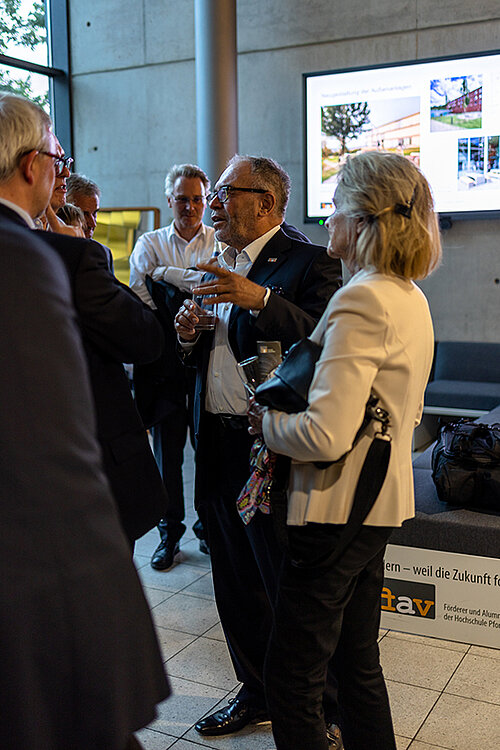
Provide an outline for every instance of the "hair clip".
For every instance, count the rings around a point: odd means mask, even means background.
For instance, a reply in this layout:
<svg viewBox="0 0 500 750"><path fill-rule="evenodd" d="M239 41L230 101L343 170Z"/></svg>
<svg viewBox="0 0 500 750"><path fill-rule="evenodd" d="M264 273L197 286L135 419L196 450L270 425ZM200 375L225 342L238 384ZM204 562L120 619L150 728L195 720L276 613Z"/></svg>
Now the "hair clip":
<svg viewBox="0 0 500 750"><path fill-rule="evenodd" d="M412 209L415 201L415 193L416 187L413 192L412 198L405 203L396 203L394 207L394 212L399 214L409 219L411 218Z"/></svg>

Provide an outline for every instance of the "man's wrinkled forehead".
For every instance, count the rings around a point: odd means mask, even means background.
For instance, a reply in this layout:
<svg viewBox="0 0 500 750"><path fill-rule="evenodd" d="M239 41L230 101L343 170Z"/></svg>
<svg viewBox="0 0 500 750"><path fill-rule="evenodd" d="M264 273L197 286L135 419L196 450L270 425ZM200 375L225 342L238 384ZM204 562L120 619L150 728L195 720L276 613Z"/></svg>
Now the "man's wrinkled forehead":
<svg viewBox="0 0 500 750"><path fill-rule="evenodd" d="M60 149L59 143L55 135L51 129L47 129L45 139L45 149L54 153L56 153L55 149L59 146Z"/></svg>
<svg viewBox="0 0 500 750"><path fill-rule="evenodd" d="M234 185L238 184L243 187L250 186L246 184L251 175L251 168L249 162L242 161L227 167L218 180L215 186L215 190L227 185Z"/></svg>

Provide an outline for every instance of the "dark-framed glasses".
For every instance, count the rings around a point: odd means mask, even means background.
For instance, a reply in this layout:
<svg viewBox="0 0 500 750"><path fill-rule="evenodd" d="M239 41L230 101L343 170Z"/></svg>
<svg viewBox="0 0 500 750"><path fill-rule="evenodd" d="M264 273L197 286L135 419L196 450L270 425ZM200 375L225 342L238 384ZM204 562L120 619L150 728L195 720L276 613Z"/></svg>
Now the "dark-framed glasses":
<svg viewBox="0 0 500 750"><path fill-rule="evenodd" d="M74 160L73 158L68 156L64 157L59 156L56 154L42 150L38 153L50 156L54 159L54 165L55 169L56 177L61 177L65 169L68 169L69 172L72 164L73 164Z"/></svg>
<svg viewBox="0 0 500 750"><path fill-rule="evenodd" d="M207 202L210 203L217 197L220 203L224 203L228 201L231 193L235 191L253 193L258 193L263 194L269 192L268 190L264 189L241 187L234 186L230 185L223 185L219 189L212 192L207 195Z"/></svg>

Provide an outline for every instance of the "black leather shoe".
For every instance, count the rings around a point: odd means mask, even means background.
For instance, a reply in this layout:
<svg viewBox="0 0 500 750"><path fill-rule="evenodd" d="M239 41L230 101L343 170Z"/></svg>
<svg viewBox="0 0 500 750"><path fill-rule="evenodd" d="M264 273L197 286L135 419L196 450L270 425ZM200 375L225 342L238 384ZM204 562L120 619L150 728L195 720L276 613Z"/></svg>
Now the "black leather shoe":
<svg viewBox="0 0 500 750"><path fill-rule="evenodd" d="M330 750L343 750L344 748L341 732L337 724L332 723L327 726L327 733L328 745Z"/></svg>
<svg viewBox="0 0 500 750"><path fill-rule="evenodd" d="M252 706L248 701L239 698L229 699L228 706L201 720L195 724L196 731L202 735L207 736L225 735L239 731L247 725L251 723L256 724L268 722L270 721L268 713L265 709L258 709Z"/></svg>
<svg viewBox="0 0 500 750"><path fill-rule="evenodd" d="M167 539L160 542L151 559L151 568L158 570L165 570L171 568L173 564L175 555L179 552L179 542L172 542Z"/></svg>

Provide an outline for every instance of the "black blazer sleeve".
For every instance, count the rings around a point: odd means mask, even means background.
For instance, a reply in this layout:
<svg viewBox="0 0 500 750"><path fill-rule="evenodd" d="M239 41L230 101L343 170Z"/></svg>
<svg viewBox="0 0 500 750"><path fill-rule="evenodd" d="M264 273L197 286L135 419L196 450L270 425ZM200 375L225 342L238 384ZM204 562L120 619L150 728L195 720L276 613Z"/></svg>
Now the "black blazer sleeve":
<svg viewBox="0 0 500 750"><path fill-rule="evenodd" d="M90 240L81 240L51 233L45 233L43 239L51 244L69 268L73 287L75 305L79 316L83 337L101 350L106 356L119 362L130 363L146 363L157 359L162 351L164 340L162 328L153 311L111 273L105 248L98 243Z"/></svg>

